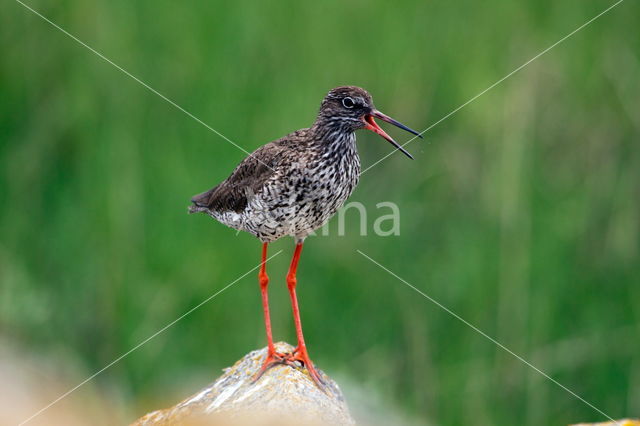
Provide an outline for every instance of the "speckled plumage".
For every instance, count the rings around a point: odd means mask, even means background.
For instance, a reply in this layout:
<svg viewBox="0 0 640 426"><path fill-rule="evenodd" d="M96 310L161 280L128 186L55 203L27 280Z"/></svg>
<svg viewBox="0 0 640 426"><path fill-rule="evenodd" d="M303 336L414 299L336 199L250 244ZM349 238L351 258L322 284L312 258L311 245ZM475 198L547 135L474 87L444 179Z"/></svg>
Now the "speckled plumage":
<svg viewBox="0 0 640 426"><path fill-rule="evenodd" d="M192 198L191 213L204 212L226 225L236 229L249 232L264 242L272 242L288 234L300 242L314 230L324 225L345 202L357 185L360 172L360 162L355 143L355 131L365 127L370 128L365 118L368 114L377 113L369 93L364 89L353 86L343 86L330 91L322 102L317 119L311 127L299 130L259 148L242 161L225 181L211 189ZM385 133L384 137L391 141Z"/></svg>
<svg viewBox="0 0 640 426"><path fill-rule="evenodd" d="M257 381L270 367L279 364L295 365L302 362L317 386L323 390L323 382L309 357L304 339L296 293L296 274L304 239L314 230L322 226L344 203L356 187L360 173L360 163L356 147L355 131L364 128L374 131L412 159L412 157L376 124L375 117L420 136L419 134L374 108L371 97L364 89L352 86L345 86L331 90L322 102L317 119L311 127L299 130L259 148L240 163L227 179L210 190L192 198L191 213L204 212L231 228L249 232L262 241L262 260L258 277L260 285L268 346L267 354L253 382ZM294 236L296 244L286 280L291 300L298 345L291 353L281 353L276 350L272 336L267 287L269 280L266 270L268 244L286 235Z"/></svg>
<svg viewBox="0 0 640 426"><path fill-rule="evenodd" d="M346 87L332 90L322 103L318 118L312 127L296 131L282 138L262 146L241 162L225 181L208 191L193 198L190 212L205 212L224 224L235 229L249 232L264 242L270 242L288 234L301 241L310 233L324 224L344 203L353 191L359 180L360 163L355 144L355 129L365 127L348 116L342 117L334 112L342 107L339 96L348 94L352 97L360 97L371 106L371 96L361 88Z"/></svg>

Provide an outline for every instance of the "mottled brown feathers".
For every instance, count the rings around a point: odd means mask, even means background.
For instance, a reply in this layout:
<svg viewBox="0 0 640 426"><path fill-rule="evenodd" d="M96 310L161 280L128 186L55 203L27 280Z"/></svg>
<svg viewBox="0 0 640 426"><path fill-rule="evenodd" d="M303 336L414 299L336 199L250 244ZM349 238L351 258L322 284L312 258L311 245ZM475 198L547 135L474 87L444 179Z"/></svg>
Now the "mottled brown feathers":
<svg viewBox="0 0 640 426"><path fill-rule="evenodd" d="M277 141L262 146L240 163L227 179L215 187L201 194L194 196L191 200L194 205L189 211L195 212L203 208L214 211L233 211L238 213L244 210L250 197L261 190L264 184L272 175L283 158L282 153L287 147Z"/></svg>
<svg viewBox="0 0 640 426"><path fill-rule="evenodd" d="M342 206L357 184L359 178L360 164L355 145L355 130L365 127L363 116L371 111L373 107L370 95L363 89L350 86L335 88L323 99L317 119L310 128L299 130L258 149L240 163L227 179L215 187L192 198L191 213L202 212L233 228L249 232L264 242L273 241L285 235L291 235L300 240L323 224Z"/></svg>
<svg viewBox="0 0 640 426"><path fill-rule="evenodd" d="M293 161L300 158L300 154L308 149L309 144L309 129L301 129L282 138L264 145L253 152L240 163L226 180L208 191L194 196L191 200L194 205L189 209L191 213L199 212L203 209L220 212L231 211L238 213L244 210L250 197L257 194L262 190L265 183L278 170L282 171Z"/></svg>

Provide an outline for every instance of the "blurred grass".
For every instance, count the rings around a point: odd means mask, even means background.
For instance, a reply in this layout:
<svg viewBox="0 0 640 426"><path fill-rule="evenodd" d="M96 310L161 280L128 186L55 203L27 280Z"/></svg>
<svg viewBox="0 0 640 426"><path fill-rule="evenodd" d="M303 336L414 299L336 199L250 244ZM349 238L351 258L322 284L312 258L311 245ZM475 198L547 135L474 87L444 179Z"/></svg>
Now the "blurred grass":
<svg viewBox="0 0 640 426"><path fill-rule="evenodd" d="M402 208L401 237L358 237L355 214L346 237L318 237L308 240L299 275L301 304L310 353L321 367L378 392L423 424L557 424L600 419L599 415L357 254L361 249L615 418L640 414L638 314L640 263L640 70L639 3L628 0L526 68L411 144L414 163L395 155L366 173L352 199L363 202L375 218L375 203L392 200ZM12 1L0 4L3 47L0 66L0 333L31 351L74 361L92 373L260 262L258 243L208 219L185 214L190 196L225 178L244 154ZM413 127L422 130L608 6L611 2L363 2L247 2L181 3L160 1L60 2L40 1L27 3L248 150L313 122L321 97L333 86L352 83L369 89L379 108ZM135 415L173 400L175 383L205 383L248 350L265 344L257 283L251 275L98 377L95 381L117 391ZM273 331L279 340L294 340L284 282L292 241L273 243L271 251L286 250L270 264ZM359 134L359 148L365 168L391 149L374 135Z"/></svg>

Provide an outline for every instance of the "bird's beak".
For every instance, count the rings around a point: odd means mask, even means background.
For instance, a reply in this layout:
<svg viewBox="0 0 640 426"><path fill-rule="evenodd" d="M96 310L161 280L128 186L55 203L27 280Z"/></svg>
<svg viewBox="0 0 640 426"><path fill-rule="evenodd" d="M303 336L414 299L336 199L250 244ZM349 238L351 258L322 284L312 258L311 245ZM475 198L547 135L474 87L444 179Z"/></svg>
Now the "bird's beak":
<svg viewBox="0 0 640 426"><path fill-rule="evenodd" d="M374 109L368 114L366 114L364 118L365 122L365 129L373 131L383 137L395 147L411 159L413 159L412 155L408 152L392 138L375 122L374 117L392 124L421 138L422 138L422 135L379 111Z"/></svg>

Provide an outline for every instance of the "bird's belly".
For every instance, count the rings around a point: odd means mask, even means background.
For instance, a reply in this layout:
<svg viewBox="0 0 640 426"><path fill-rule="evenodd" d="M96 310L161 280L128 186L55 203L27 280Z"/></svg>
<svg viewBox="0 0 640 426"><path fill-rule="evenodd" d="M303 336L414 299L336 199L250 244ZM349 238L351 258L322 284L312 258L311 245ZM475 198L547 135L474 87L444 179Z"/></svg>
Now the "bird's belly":
<svg viewBox="0 0 640 426"><path fill-rule="evenodd" d="M280 182L274 186L266 185L261 194L257 194L248 204L242 215L242 229L252 233L265 242L273 241L283 236L288 235L298 238L304 238L314 230L324 225L346 201L353 191L358 182L360 169L358 162L348 167L341 168L335 167L327 167L316 170L307 170L295 178L291 179L284 185Z"/></svg>

